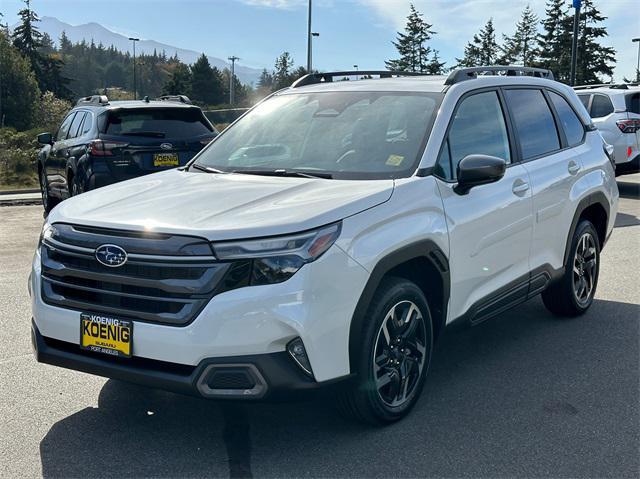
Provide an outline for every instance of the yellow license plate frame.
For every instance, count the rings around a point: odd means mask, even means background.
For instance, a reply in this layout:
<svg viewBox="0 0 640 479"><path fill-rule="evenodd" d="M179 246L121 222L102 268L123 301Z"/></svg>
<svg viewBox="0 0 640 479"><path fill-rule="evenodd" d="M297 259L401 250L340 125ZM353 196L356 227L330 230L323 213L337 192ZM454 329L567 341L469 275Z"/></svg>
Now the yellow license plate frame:
<svg viewBox="0 0 640 479"><path fill-rule="evenodd" d="M80 346L82 349L112 356L128 358L132 356L133 336L133 321L92 313L81 313L80 318Z"/></svg>
<svg viewBox="0 0 640 479"><path fill-rule="evenodd" d="M155 153L153 157L153 161L154 167L170 167L179 166L179 157L177 153Z"/></svg>

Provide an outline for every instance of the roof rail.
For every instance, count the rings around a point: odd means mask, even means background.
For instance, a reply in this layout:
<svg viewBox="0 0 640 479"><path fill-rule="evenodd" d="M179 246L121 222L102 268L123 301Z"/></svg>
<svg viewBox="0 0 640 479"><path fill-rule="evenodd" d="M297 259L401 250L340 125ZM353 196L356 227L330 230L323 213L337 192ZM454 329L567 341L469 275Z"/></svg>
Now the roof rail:
<svg viewBox="0 0 640 479"><path fill-rule="evenodd" d="M77 101L76 106L91 104L100 105L108 105L109 103L108 97L105 95L94 95L81 98Z"/></svg>
<svg viewBox="0 0 640 479"><path fill-rule="evenodd" d="M294 82L291 86L291 88L298 88L304 86L327 82L333 82L335 77L362 76L378 76L381 78L388 78L406 76L434 76L431 74L427 73L379 70L358 70L354 71L342 71L318 73L313 73L305 75Z"/></svg>
<svg viewBox="0 0 640 479"><path fill-rule="evenodd" d="M640 85L639 83L633 82L628 83L622 83L616 84L612 83L606 84L598 84L582 85L578 85L573 87L574 90L583 90L599 88L621 89L626 90L630 86L636 86Z"/></svg>
<svg viewBox="0 0 640 479"><path fill-rule="evenodd" d="M532 76L554 80L554 76L551 70L539 68L515 66L494 65L492 66L473 67L456 69L450 73L445 82L445 85L452 85L463 81L477 78L478 75L492 74L493 75L516 76Z"/></svg>
<svg viewBox="0 0 640 479"><path fill-rule="evenodd" d="M185 104L192 104L191 100L185 95L164 95L157 98L156 99L156 100L161 101L168 101L177 102Z"/></svg>

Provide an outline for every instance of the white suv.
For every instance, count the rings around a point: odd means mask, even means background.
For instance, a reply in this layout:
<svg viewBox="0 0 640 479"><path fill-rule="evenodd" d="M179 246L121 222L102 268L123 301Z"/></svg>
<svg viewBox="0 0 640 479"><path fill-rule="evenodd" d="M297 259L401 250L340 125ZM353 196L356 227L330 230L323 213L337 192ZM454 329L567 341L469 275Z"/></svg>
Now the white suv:
<svg viewBox="0 0 640 479"><path fill-rule="evenodd" d="M451 324L476 325L542 292L546 307L559 316L577 316L590 308L597 287L600 251L613 228L619 198L613 169L603 141L572 88L551 80L549 71L517 67L485 67L454 71L448 78L377 73L382 79L333 82L350 72L310 75L263 101L216 138L189 166L120 183L65 200L48 216L34 260L30 284L33 316L32 337L37 361L206 398L251 400L291 396L295 393L333 386L344 410L367 422L387 424L404 416L420 396L436 338Z"/></svg>
<svg viewBox="0 0 640 479"><path fill-rule="evenodd" d="M595 125L601 133L605 141L614 147L616 170L616 175L640 172L640 87L636 84L620 84L618 85L603 85L574 87L579 98L587 109Z"/></svg>

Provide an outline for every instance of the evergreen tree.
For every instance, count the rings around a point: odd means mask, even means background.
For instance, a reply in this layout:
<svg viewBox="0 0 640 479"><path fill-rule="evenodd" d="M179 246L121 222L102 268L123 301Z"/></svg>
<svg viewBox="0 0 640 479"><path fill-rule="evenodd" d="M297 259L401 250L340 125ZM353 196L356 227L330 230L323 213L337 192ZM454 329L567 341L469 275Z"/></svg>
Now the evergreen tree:
<svg viewBox="0 0 640 479"><path fill-rule="evenodd" d="M169 80L165 84L161 93L171 95L183 94L191 97L191 72L189 66L181 62L172 63L171 68L172 68Z"/></svg>
<svg viewBox="0 0 640 479"><path fill-rule="evenodd" d="M273 73L274 91L290 86L292 81L291 74L294 64L294 62L289 52L284 52L275 60L275 69Z"/></svg>
<svg viewBox="0 0 640 479"><path fill-rule="evenodd" d="M40 96L38 85L28 59L24 57L18 49L12 46L4 32L0 31L0 127L5 125L13 127L19 130L23 130L33 127L33 121L35 113L35 106Z"/></svg>
<svg viewBox="0 0 640 479"><path fill-rule="evenodd" d="M584 0L580 15L577 59L576 72L576 85L584 84L603 83L610 78L602 79L599 75L603 75L610 77L613 75L613 67L616 63L615 52L613 48L600 45L599 40L607 35L606 28L600 25L607 17L603 16L594 4L594 0Z"/></svg>
<svg viewBox="0 0 640 479"><path fill-rule="evenodd" d="M418 12L413 4L410 4L410 13L408 15L404 33L398 32L397 37L397 41L392 42L400 55L400 59L385 61L386 69L394 71L427 72L429 65L429 56L432 50L425 44L436 33L429 29L433 26L425 21L422 14Z"/></svg>
<svg viewBox="0 0 640 479"><path fill-rule="evenodd" d="M261 74L258 80L257 87L260 88L267 89L271 90L272 87L274 82L273 75L267 71L266 67L261 73Z"/></svg>
<svg viewBox="0 0 640 479"><path fill-rule="evenodd" d="M548 0L545 12L545 17L542 21L543 32L538 36L539 52L539 58L537 66L551 70L557 80L568 82L569 78L570 68L572 25L572 19L567 14L567 9L565 0Z"/></svg>
<svg viewBox="0 0 640 479"><path fill-rule="evenodd" d="M36 72L40 59L40 55L39 50L42 46L42 33L37 29L36 24L40 20L36 13L30 8L30 0L23 0L26 7L19 11L20 23L13 31L13 45L26 57L30 60L32 67Z"/></svg>
<svg viewBox="0 0 640 479"><path fill-rule="evenodd" d="M520 19L516 25L515 33L511 36L503 35L504 44L501 48L502 56L498 59L498 63L506 65L517 64L525 66L531 66L535 62L537 55L537 46L538 36L537 27L539 20L537 16L531 9L528 4L523 11Z"/></svg>
<svg viewBox="0 0 640 479"><path fill-rule="evenodd" d="M478 34L474 35L473 40L466 45L464 51L464 57L461 59L456 59L459 67L469 67L494 65L497 61L500 52L500 48L496 41L495 31L492 18L490 18Z"/></svg>
<svg viewBox="0 0 640 479"><path fill-rule="evenodd" d="M438 50L434 50L434 52L431 60L427 66L427 73L434 75L443 75L445 72L445 66L446 62L442 61L441 63Z"/></svg>
<svg viewBox="0 0 640 479"><path fill-rule="evenodd" d="M73 46L71 42L67 36L65 31L62 31L59 41L60 43L60 48L59 46L60 51L63 55L66 54L70 54Z"/></svg>
<svg viewBox="0 0 640 479"><path fill-rule="evenodd" d="M192 99L207 105L214 105L223 102L224 92L223 80L219 70L216 68L212 68L205 54L202 54L198 59L191 67L191 83Z"/></svg>

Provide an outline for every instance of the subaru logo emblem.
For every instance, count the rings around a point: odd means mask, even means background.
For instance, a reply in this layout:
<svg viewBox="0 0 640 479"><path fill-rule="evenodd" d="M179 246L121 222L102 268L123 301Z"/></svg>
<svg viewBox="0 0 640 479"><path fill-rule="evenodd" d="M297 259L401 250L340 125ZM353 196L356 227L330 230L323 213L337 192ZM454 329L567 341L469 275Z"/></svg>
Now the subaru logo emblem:
<svg viewBox="0 0 640 479"><path fill-rule="evenodd" d="M168 150L173 149L173 145L170 143L168 143L164 142L166 143L161 143L160 146L161 149Z"/></svg>
<svg viewBox="0 0 640 479"><path fill-rule="evenodd" d="M109 244L105 244L98 247L95 251L95 256L98 262L109 267L121 267L127 260L127 254L124 249L116 245Z"/></svg>

